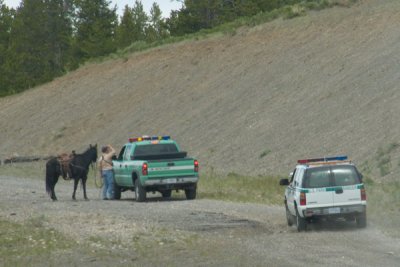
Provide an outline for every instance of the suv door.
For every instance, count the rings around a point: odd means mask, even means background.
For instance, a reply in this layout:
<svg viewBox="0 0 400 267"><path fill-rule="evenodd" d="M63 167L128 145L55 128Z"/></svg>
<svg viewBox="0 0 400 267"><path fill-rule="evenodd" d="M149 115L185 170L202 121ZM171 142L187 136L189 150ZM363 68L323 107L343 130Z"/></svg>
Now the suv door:
<svg viewBox="0 0 400 267"><path fill-rule="evenodd" d="M306 169L305 175L303 181L303 186L306 190L307 208L311 208L318 207L318 208L325 207L332 207L334 202L334 189L331 185L331 172L329 166L324 166L320 167L314 167Z"/></svg>
<svg viewBox="0 0 400 267"><path fill-rule="evenodd" d="M304 173L304 168L300 167L297 167L294 172L289 185L286 190L287 205L289 210L292 215L295 215L296 213L294 202L295 202L297 191L299 191L301 186L300 187L300 182L302 177Z"/></svg>
<svg viewBox="0 0 400 267"><path fill-rule="evenodd" d="M341 206L359 204L361 203L361 181L358 173L355 167L351 165L346 166L342 166L332 166L333 183L335 186L334 202L335 206Z"/></svg>

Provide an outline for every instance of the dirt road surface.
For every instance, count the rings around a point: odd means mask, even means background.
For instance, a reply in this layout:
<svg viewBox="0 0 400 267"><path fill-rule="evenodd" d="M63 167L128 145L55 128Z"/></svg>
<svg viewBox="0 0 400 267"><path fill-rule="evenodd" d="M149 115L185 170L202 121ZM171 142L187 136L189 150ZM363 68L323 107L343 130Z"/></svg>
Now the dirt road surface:
<svg viewBox="0 0 400 267"><path fill-rule="evenodd" d="M2 219L22 223L39 217L46 229L54 229L81 246L86 247L85 251L73 250L55 250L50 257L36 263L40 266L107 266L111 264L128 266L397 266L400 261L400 241L385 234L375 225L370 223L366 229L357 229L354 223L346 222L323 222L309 226L308 232L300 233L286 225L283 207L243 203L235 203L202 199L188 201L178 194L169 200L162 200L158 195L150 195L147 203L135 203L133 192L124 192L120 201L100 201L99 189L92 188L88 190L89 201L83 201L81 188L77 191L78 201L71 201L72 183L60 180L56 187L59 201L53 203L44 191L44 181L0 175L0 215Z"/></svg>

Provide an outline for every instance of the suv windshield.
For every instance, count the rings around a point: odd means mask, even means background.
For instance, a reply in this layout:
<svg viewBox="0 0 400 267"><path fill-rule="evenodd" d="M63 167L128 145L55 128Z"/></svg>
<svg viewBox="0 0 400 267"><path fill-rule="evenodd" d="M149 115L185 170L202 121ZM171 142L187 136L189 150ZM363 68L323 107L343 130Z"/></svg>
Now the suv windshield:
<svg viewBox="0 0 400 267"><path fill-rule="evenodd" d="M350 165L346 166L334 165L336 166L326 166L320 167L310 168L306 170L305 178L303 182L303 188L316 188L336 186L343 186L359 184L360 180L358 173L355 168L355 167Z"/></svg>
<svg viewBox="0 0 400 267"><path fill-rule="evenodd" d="M134 156L151 155L156 155L160 154L173 153L178 152L177 146L174 144L151 144L147 145L141 145L137 146L134 152Z"/></svg>

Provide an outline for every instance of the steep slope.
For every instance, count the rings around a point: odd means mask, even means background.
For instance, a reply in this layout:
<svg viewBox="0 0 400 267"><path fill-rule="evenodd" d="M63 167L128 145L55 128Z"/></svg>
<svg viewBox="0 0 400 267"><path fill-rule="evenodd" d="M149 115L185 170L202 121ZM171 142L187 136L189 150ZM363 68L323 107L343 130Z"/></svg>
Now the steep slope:
<svg viewBox="0 0 400 267"><path fill-rule="evenodd" d="M132 55L125 59L119 59L88 65L50 83L16 96L0 99L0 159L15 153L21 155L44 155L73 150L82 151L91 143L113 143L118 149L130 136L168 134L179 141L184 149L200 159L202 167L226 173L276 174L289 172L297 158L342 154L347 154L358 163L374 169L379 169L379 156L388 156L390 163L388 174L399 166L400 100L400 0L366 0L350 8L333 8L290 20L279 20L252 28L244 28L231 35L218 36L171 45Z"/></svg>

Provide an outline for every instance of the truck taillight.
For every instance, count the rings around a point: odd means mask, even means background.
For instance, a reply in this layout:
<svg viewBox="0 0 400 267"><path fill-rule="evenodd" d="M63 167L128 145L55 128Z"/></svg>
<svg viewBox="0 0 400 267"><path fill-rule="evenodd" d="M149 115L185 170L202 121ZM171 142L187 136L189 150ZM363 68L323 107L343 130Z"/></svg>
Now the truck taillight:
<svg viewBox="0 0 400 267"><path fill-rule="evenodd" d="M367 197L366 196L366 192L364 188L363 188L360 190L361 194L361 199L362 201L366 201Z"/></svg>
<svg viewBox="0 0 400 267"><path fill-rule="evenodd" d="M142 168L142 175L148 175L148 164L147 163L143 163Z"/></svg>
<svg viewBox="0 0 400 267"><path fill-rule="evenodd" d="M300 195L300 204L301 206L305 206L306 204L306 194L303 192L301 192Z"/></svg>
<svg viewBox="0 0 400 267"><path fill-rule="evenodd" d="M198 160L194 160L194 172L198 172L199 170L199 165Z"/></svg>

